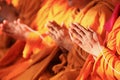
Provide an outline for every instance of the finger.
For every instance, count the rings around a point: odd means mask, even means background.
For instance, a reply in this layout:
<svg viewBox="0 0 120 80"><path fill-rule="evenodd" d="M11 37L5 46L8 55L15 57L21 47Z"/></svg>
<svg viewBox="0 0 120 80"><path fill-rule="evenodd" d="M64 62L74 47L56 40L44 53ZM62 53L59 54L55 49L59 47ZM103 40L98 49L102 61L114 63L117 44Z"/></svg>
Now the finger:
<svg viewBox="0 0 120 80"><path fill-rule="evenodd" d="M70 36L72 41L78 45L79 47L83 48L83 47L84 43L83 45L84 41L84 38L78 35L76 35L71 31L69 31ZM74 35L74 36L73 37L73 35Z"/></svg>
<svg viewBox="0 0 120 80"><path fill-rule="evenodd" d="M15 19L13 23L17 25L21 24L20 19L17 19L16 21Z"/></svg>
<svg viewBox="0 0 120 80"><path fill-rule="evenodd" d="M77 23L73 23L75 26L85 34L86 34L88 30L84 28L84 27Z"/></svg>
<svg viewBox="0 0 120 80"><path fill-rule="evenodd" d="M89 31L90 31L92 35L93 41L98 41L98 36L96 32L89 27L88 30Z"/></svg>
<svg viewBox="0 0 120 80"><path fill-rule="evenodd" d="M73 40L73 35L70 29L69 30L69 35L71 40L73 41L74 39Z"/></svg>
<svg viewBox="0 0 120 80"><path fill-rule="evenodd" d="M82 43L81 41L80 43L80 41L76 39L76 40L73 41L80 47L83 48Z"/></svg>
<svg viewBox="0 0 120 80"><path fill-rule="evenodd" d="M18 23L21 23L21 19L19 17L17 20Z"/></svg>
<svg viewBox="0 0 120 80"><path fill-rule="evenodd" d="M71 31L69 31L70 39L73 41L71 42L75 42L75 39Z"/></svg>
<svg viewBox="0 0 120 80"><path fill-rule="evenodd" d="M74 31L70 30L69 29L69 33L71 38L74 43L75 40L79 40L81 43L82 37L76 34L75 33Z"/></svg>
<svg viewBox="0 0 120 80"><path fill-rule="evenodd" d="M69 33L71 40L79 46L81 47L82 46L82 42L76 38L74 37L73 36L70 30Z"/></svg>
<svg viewBox="0 0 120 80"><path fill-rule="evenodd" d="M49 32L49 36L53 38L54 40L55 37L53 33Z"/></svg>
<svg viewBox="0 0 120 80"><path fill-rule="evenodd" d="M51 27L57 32L59 32L57 31L61 29L60 25L58 25L55 21L51 21L49 22Z"/></svg>
<svg viewBox="0 0 120 80"><path fill-rule="evenodd" d="M54 34L50 32L48 32L50 37L55 40L56 38Z"/></svg>
<svg viewBox="0 0 120 80"><path fill-rule="evenodd" d="M58 29L61 29L61 26L54 21L50 21L50 23Z"/></svg>
<svg viewBox="0 0 120 80"><path fill-rule="evenodd" d="M74 42L74 33L70 28L69 30L69 34L72 41Z"/></svg>
<svg viewBox="0 0 120 80"><path fill-rule="evenodd" d="M63 40L64 38L64 33L62 29L60 30L55 34L56 38L56 40Z"/></svg>
<svg viewBox="0 0 120 80"><path fill-rule="evenodd" d="M17 21L15 20L12 22L15 24L17 24Z"/></svg>
<svg viewBox="0 0 120 80"><path fill-rule="evenodd" d="M46 25L48 29L48 30L55 31L53 26L49 21Z"/></svg>
<svg viewBox="0 0 120 80"><path fill-rule="evenodd" d="M48 29L49 28L52 28L53 26L51 22L49 20L46 25Z"/></svg>
<svg viewBox="0 0 120 80"><path fill-rule="evenodd" d="M58 33L54 30L53 29L53 28L49 28L49 30L47 30L53 34L54 34Z"/></svg>
<svg viewBox="0 0 120 80"><path fill-rule="evenodd" d="M64 34L64 30L60 29L57 33L57 34L62 37L66 34Z"/></svg>
<svg viewBox="0 0 120 80"><path fill-rule="evenodd" d="M52 36L54 35L54 39L56 40L60 39L61 36L63 36L63 32L59 31L55 31L51 29L53 28L49 28L49 32L53 35Z"/></svg>
<svg viewBox="0 0 120 80"><path fill-rule="evenodd" d="M99 41L98 36L94 31L93 36L94 41Z"/></svg>
<svg viewBox="0 0 120 80"><path fill-rule="evenodd" d="M94 32L89 26L88 29L90 32Z"/></svg>
<svg viewBox="0 0 120 80"><path fill-rule="evenodd" d="M84 34L83 36L83 33L82 33L78 31L77 31L71 27L70 30L70 31L73 35L74 36L77 38L81 38L79 39L83 38Z"/></svg>
<svg viewBox="0 0 120 80"><path fill-rule="evenodd" d="M71 29L78 35L82 37L86 36L85 35L85 34L82 30L78 28L79 27L74 24L71 24Z"/></svg>
<svg viewBox="0 0 120 80"><path fill-rule="evenodd" d="M8 24L8 21L7 20L3 20L3 24Z"/></svg>

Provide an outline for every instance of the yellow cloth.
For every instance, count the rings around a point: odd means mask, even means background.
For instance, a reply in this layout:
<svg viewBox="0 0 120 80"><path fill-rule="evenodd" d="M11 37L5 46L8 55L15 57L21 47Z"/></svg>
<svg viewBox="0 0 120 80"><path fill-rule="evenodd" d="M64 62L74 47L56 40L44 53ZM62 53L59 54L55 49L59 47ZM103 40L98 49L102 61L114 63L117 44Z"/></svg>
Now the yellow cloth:
<svg viewBox="0 0 120 80"><path fill-rule="evenodd" d="M82 11L81 9L81 12L78 16L75 21L76 22L80 23L83 27L87 28L91 28L92 29L100 35L101 35L102 38L104 38L105 34L104 25L105 23L110 17L114 8L114 6L113 6L109 3L103 0L94 0L86 6Z"/></svg>
<svg viewBox="0 0 120 80"><path fill-rule="evenodd" d="M120 78L120 68L119 70L120 64L119 56L120 54L120 36L119 38L120 34L120 17L118 17L118 18L114 24L112 29L110 33L106 36L107 38L107 47L109 48L104 48L101 52L99 56L98 56L96 60L95 60L92 58L91 57L93 56L89 55L90 56L86 59L88 60L86 61L84 66L80 73L79 78L78 76L77 80L117 80L115 79L119 80ZM86 73L84 73L84 69L87 73L87 76ZM88 68L86 67L89 66Z"/></svg>
<svg viewBox="0 0 120 80"><path fill-rule="evenodd" d="M42 6L42 2L43 4L42 0L31 0L33 1L25 0L24 1L18 0L11 0L11 4L16 8L19 14L19 17L25 24L30 25L35 18L38 11Z"/></svg>
<svg viewBox="0 0 120 80"><path fill-rule="evenodd" d="M104 36L105 36L105 30L104 30L104 27L103 27L106 22L109 19L112 13L114 7L112 6L113 5L105 1L102 0L95 0L88 4L83 10L81 10L81 12L77 14L77 16L75 16L75 18L72 20L72 22L77 22L80 23L81 25L84 26L85 28L90 28L92 29L95 31L104 39ZM79 71L82 66L83 66L84 60L86 59L87 55L89 55L77 46L75 45L75 47L73 47L72 51L70 51L70 53L68 53L68 58L69 60L68 60L68 66L66 68L69 67L69 70L68 70L70 72L70 70L78 71L77 70ZM72 80L72 76L68 76L67 69L66 72L61 73L55 76L55 77L51 78L51 80L55 80L55 79L63 79L63 77L65 77L64 79L66 80L71 80L68 78L67 77L71 77ZM93 59L92 62L90 64L88 64L87 70L89 70L90 68L92 68L91 65L95 61ZM86 72L87 74L89 75L89 73L87 73L87 71ZM79 51L79 53L76 50L78 50ZM81 54L82 56L78 55ZM67 77L65 75L67 75ZM84 80L83 78L82 80ZM77 17L77 18L76 17ZM69 18L68 18L69 19ZM75 20L74 19L75 19ZM83 70L84 71L84 70ZM89 71L88 71L89 72ZM64 76L63 76L64 75Z"/></svg>
<svg viewBox="0 0 120 80"><path fill-rule="evenodd" d="M37 30L40 34L45 34L47 31L47 27L46 29L45 24L48 22L46 21L52 20L56 21L59 25L61 25L63 21L67 23L63 23L66 25L71 22L71 19L67 19L72 16L70 16L71 13L69 12L72 12L72 9L68 7L67 1L61 0L62 1L52 0L51 1L47 1L44 3L43 3L44 5L38 12L36 17L34 21L33 21L31 25L33 29ZM51 44L51 45L55 42L47 35L48 36L44 38L44 42L45 40L47 44ZM27 46L30 48L28 49L29 48L24 48L28 50L27 51L25 50L24 49L24 54L28 54L31 52L28 52L32 49L30 49L31 47L29 46L34 46L32 45ZM37 39L35 44L38 44ZM31 41L29 40L29 38L27 42ZM33 51L34 52L35 52L34 48ZM35 39L34 36L33 39ZM67 21L68 20L70 21Z"/></svg>
<svg viewBox="0 0 120 80"><path fill-rule="evenodd" d="M18 72L15 73L14 71L16 71L16 68L15 66L18 66L18 64L15 64L21 62L20 65L22 65L21 59L22 60L24 61L23 57L22 56L23 51L24 49L25 43L24 41L20 41L18 40L14 45L10 47L10 48L0 60L0 72L1 74L0 79L2 79L6 77L7 74L10 78L12 77L16 76L17 75L22 71L24 71L22 68L21 71L19 67L16 67L18 68ZM20 16L19 17L23 19L23 21L22 19L23 23L30 25L34 19L38 10L40 9L42 5L41 6L41 2L40 0L33 0L31 1L27 0L21 1L23 0L13 0L12 4L13 4L18 11ZM29 60L25 60L26 62L28 61L28 63L25 63L25 67L27 67L24 69L28 68L31 64L30 62L29 64ZM8 75L9 73L13 74L15 75L13 75L10 77L9 75ZM49 53L45 55L45 56L49 54ZM24 63L23 61L23 65L24 67ZM40 1L40 3L38 2ZM12 73L11 71L12 69ZM7 80L9 80L8 78ZM43 52L44 54L44 51Z"/></svg>
<svg viewBox="0 0 120 80"><path fill-rule="evenodd" d="M118 37L119 33L118 35L119 30L120 30L118 26L120 25L119 21L120 17L116 20L116 21L114 25L112 30L111 31L108 35L106 42L107 42L107 47L111 50L115 52L116 52L116 50L117 48L119 53L119 48L118 47L120 46L119 43L119 35Z"/></svg>
<svg viewBox="0 0 120 80"><path fill-rule="evenodd" d="M57 49L57 47L49 36L47 36L41 41L41 37L40 39L39 35L34 35L37 33L31 33L28 38L26 44L24 42L18 41L17 40L16 45L13 45L7 53L6 56L1 59L0 62L2 62L0 65L5 67L6 65L6 68L0 70L0 71L3 76L1 75L0 78L3 79L11 79L16 76L19 78L24 77L24 75L22 76L19 74L21 73L25 71L26 72L27 70L25 69L31 69L28 67L33 67L36 65L32 65L38 61L38 63L44 63L44 60L42 61L43 58L46 58L45 60L45 64L44 65L42 64L43 67L40 68L41 71L43 71L49 63L54 56L55 56ZM68 10L68 7L65 1L63 0L60 1L56 0L46 0L43 4L38 6L38 8L32 6L37 6L34 4L38 4L39 1L37 0L35 0L31 2L28 0L23 1L19 0L20 1L16 1L14 5L17 9L20 14L20 18L22 18L24 23L30 25L31 25L32 28L39 31L40 33L44 33L46 32L45 25L46 21L51 20L51 18L56 19L55 21L59 22L61 25L62 21L61 19L67 11L65 10L71 11L73 10ZM20 56L18 56L20 54L21 56L22 52L22 50L25 54L29 53L29 49L32 52L37 53L39 52L39 54L36 54L31 57L35 57L31 60L32 59L27 60L23 61L25 60ZM16 56L17 54L18 57L17 59L11 56L11 60L6 63L5 62L7 57L12 54ZM38 13L36 14L34 14L34 10L40 8ZM17 65L20 65L24 67L24 69L22 69L19 67L16 68ZM11 53L17 48L17 52L13 53L15 54ZM36 16L35 19L32 19L32 13L34 17L35 16ZM60 11L56 8L57 6L60 10ZM34 74L30 73L32 76L36 74ZM34 43L34 44L31 42L29 41L33 41ZM34 58L38 56L40 58ZM39 68L37 68L37 69L39 73ZM69 12L65 15L67 16L69 15L67 15ZM40 44L41 45L36 45L36 44ZM22 44L24 45L20 45L20 44L24 43ZM57 5L54 7L52 6ZM48 56L47 59L46 56L47 56ZM18 64L15 63L19 62L18 63ZM14 64L12 64L9 63L13 63ZM42 6L41 8L39 7ZM4 62L4 65L2 65L3 64ZM10 65L9 65L7 64L11 64ZM30 75L29 78L31 77ZM12 0L14 1L16 0ZM49 15L49 19L48 17ZM67 18L66 16L65 18ZM39 21L40 19L40 23ZM24 46L25 44L25 48ZM42 44L42 48L41 46ZM21 48L19 47L21 46ZM24 51L23 49L24 47ZM36 51L37 48L37 52ZM22 59L22 63L21 61ZM18 2L20 3L17 3ZM55 13L52 13L53 12ZM64 20L65 22L65 19ZM60 22L59 21L60 19ZM32 49L34 50L31 50Z"/></svg>
<svg viewBox="0 0 120 80"><path fill-rule="evenodd" d="M114 7L114 6L107 1L101 0L94 0L88 4L84 9L79 12L81 13L77 15L77 17L74 22L76 22L80 24L85 28L87 29L88 28L94 29L92 30L94 31L101 36L102 39L104 40L106 32L105 33L104 25L108 20L110 17L113 11ZM74 45L76 46L72 48L75 48L71 51L74 53L75 53L75 51L79 49L80 54L79 52L80 55L81 53L81 57L84 59L86 59L86 58L88 54L89 53L87 53L81 49L80 50L79 46Z"/></svg>
<svg viewBox="0 0 120 80"><path fill-rule="evenodd" d="M119 24L120 20L120 18L119 16L113 26L113 28L109 34L108 35L107 46L109 49L104 49L101 53L96 61L96 63L94 65L95 69L93 69L93 72L100 76L102 79L112 80L116 79L119 80L120 78L120 68L119 70L120 64L120 59L119 61L120 57L119 58L120 54L120 22ZM98 66L97 66L99 62L100 63L102 63ZM104 73L104 76L100 75ZM112 50L109 50L110 48ZM101 74L99 73L100 71L101 73ZM101 71L102 69L102 73Z"/></svg>

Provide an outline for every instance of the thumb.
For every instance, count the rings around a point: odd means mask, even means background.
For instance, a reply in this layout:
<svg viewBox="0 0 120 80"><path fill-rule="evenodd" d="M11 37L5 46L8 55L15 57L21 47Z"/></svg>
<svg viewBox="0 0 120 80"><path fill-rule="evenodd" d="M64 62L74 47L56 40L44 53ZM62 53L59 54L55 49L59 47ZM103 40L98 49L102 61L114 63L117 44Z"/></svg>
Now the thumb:
<svg viewBox="0 0 120 80"><path fill-rule="evenodd" d="M96 41L98 41L98 36L94 31L93 33L93 39Z"/></svg>
<svg viewBox="0 0 120 80"><path fill-rule="evenodd" d="M103 45L103 41L101 37L96 33L94 31L93 35L93 39L97 42L98 42L102 45Z"/></svg>

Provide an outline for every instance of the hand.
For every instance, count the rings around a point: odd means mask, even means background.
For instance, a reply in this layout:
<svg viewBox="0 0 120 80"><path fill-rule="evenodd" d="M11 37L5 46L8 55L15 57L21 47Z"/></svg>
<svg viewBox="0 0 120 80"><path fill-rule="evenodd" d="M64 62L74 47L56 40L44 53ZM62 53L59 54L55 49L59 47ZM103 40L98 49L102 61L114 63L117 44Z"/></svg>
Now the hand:
<svg viewBox="0 0 120 80"><path fill-rule="evenodd" d="M18 19L18 20L13 22L9 22L5 20L4 19L3 23L0 24L0 27L2 31L3 32L12 37L16 39L23 40L25 40L27 36L28 33L32 32L32 28L31 30L27 25L20 23L20 19Z"/></svg>
<svg viewBox="0 0 120 80"><path fill-rule="evenodd" d="M97 57L101 51L101 50L103 47L101 43L100 39L96 33L92 30L91 29L87 29L83 28L84 27L80 25L75 23L76 24L71 24L71 29L70 27L69 32L71 40L77 44L78 44L79 48L80 47L87 52L91 54L92 54L92 55Z"/></svg>
<svg viewBox="0 0 120 80"><path fill-rule="evenodd" d="M13 37L14 38L19 39L17 40L22 40L26 41L26 43L25 47L23 51L23 57L26 58L30 58L30 57L33 53L33 51L37 51L43 44L41 44L42 40L42 35L41 35L36 31L33 30L26 25L21 23L20 22L19 18L17 21L11 22L7 22L6 20L2 21L4 22L0 24L0 27L2 31L3 32L8 35Z"/></svg>
<svg viewBox="0 0 120 80"><path fill-rule="evenodd" d="M68 30L65 26L65 25L62 24L61 26L59 25L54 21L50 21L47 23L47 27L49 31L49 34L55 41L59 46L68 50L70 50L71 46L71 42L72 43L68 34Z"/></svg>

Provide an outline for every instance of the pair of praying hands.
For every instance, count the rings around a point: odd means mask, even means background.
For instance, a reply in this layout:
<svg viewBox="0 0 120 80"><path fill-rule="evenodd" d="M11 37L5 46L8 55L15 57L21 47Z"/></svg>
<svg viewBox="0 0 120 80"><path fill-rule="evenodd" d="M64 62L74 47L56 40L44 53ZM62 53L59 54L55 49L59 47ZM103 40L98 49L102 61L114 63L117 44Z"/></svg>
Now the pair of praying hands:
<svg viewBox="0 0 120 80"><path fill-rule="evenodd" d="M7 35L19 40L25 40L26 37L28 32L32 31L31 30L27 25L21 23L19 18L18 20L14 20L13 22L6 21L8 20L3 20L2 24L1 22L0 24L0 28L3 33L7 34Z"/></svg>
<svg viewBox="0 0 120 80"><path fill-rule="evenodd" d="M49 21L46 26L47 26L49 34L56 42L60 47L64 48L69 51L70 51L73 46L73 43L75 43L84 50L89 53L92 54L92 55L97 57L101 51L103 47L101 44L99 36L92 30L91 29L87 29L83 28L84 27L76 23L72 23L70 26L69 30L66 28L64 24L60 25L59 25L54 21ZM42 39L39 39L39 42L38 40L39 36L41 36L40 34L36 34L37 33L39 32L33 30L26 25L21 23L20 20L19 20L12 22L8 22L5 20L4 19L3 23L0 24L0 29L7 34L13 37L18 39L19 40L26 40L26 39L30 33L35 34L35 35L33 36L35 37L37 37L30 40L28 40L28 45L30 44L29 48L31 48L26 50L28 51L22 54L26 56L24 56L22 57L27 57L27 55L31 54L32 52L33 47L37 45L35 44L41 43ZM39 47L38 44L37 46ZM37 40L34 40L35 39Z"/></svg>
<svg viewBox="0 0 120 80"><path fill-rule="evenodd" d="M28 58L33 54L33 50L34 50L40 46L41 46L41 44L42 38L40 34L37 34L39 33L35 31L28 26L23 23L21 23L20 19L16 20L12 21L14 22L10 22L7 20L3 20L2 24L1 22L0 25L0 29L3 34L5 33L6 34L9 36L10 36L18 40L26 41L26 44L23 51L23 56L24 58Z"/></svg>
<svg viewBox="0 0 120 80"><path fill-rule="evenodd" d="M74 43L75 43L85 51L91 54L96 57L98 56L102 49L103 48L102 43L100 40L99 36L92 30L90 29L86 29L82 26L76 23L72 23L70 26L69 30L67 29L66 29L65 25L59 26L61 25L59 25L54 21L50 21L49 23L48 21L47 28L48 26L50 36L57 42L55 43L59 43L57 44L68 50L70 50L73 45L71 44ZM67 45L67 49L66 47Z"/></svg>

